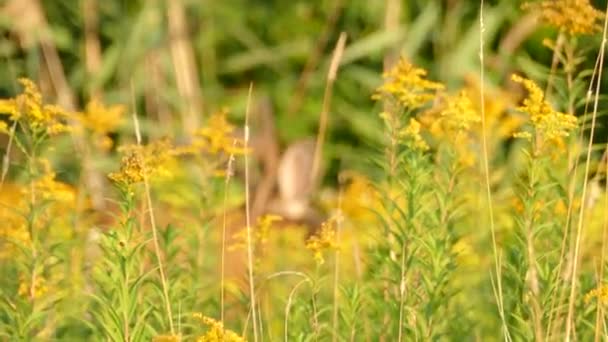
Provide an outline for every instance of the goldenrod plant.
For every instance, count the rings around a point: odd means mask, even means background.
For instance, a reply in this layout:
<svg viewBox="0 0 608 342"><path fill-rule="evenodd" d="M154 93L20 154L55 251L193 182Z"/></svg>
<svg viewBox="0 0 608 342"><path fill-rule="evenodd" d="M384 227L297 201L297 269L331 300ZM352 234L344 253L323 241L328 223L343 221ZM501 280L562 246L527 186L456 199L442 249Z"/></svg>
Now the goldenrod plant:
<svg viewBox="0 0 608 342"><path fill-rule="evenodd" d="M389 0L373 1L220 1L8 0L0 3L0 155L0 341L399 341L602 341L608 337L606 309L608 302L608 150L604 69L608 21L600 3L586 0L492 1Z"/></svg>

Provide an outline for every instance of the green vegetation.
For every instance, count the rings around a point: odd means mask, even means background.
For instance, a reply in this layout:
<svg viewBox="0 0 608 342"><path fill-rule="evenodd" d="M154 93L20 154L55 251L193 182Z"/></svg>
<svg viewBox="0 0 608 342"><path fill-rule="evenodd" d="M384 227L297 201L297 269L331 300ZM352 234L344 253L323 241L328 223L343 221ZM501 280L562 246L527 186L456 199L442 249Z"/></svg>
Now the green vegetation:
<svg viewBox="0 0 608 342"><path fill-rule="evenodd" d="M196 1L4 0L0 6L0 151L3 157L0 184L0 341L395 341L602 340L606 338L608 206L608 149L604 94L605 14L587 0L505 1L260 1Z"/></svg>

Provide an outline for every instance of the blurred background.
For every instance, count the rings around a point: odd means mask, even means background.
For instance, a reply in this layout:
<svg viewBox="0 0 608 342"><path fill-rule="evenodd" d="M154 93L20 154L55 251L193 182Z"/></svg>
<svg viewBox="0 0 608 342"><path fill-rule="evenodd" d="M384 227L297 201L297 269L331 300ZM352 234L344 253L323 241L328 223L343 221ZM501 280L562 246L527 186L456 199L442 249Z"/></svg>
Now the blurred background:
<svg viewBox="0 0 608 342"><path fill-rule="evenodd" d="M39 81L46 96L67 108L80 109L93 97L108 103L136 104L138 113L145 118L145 133L152 138L165 135L169 126L174 137L182 136L220 108L227 107L236 123L242 120L249 83L253 83L255 99L270 99L282 145L301 137L314 135L317 129L331 53L341 32L346 32L348 39L332 99L329 136L324 151L330 176L340 169L362 167L360 155L382 137L377 114L381 109L369 97L380 83L383 66L402 56L427 69L430 79L439 80L454 89L466 82L479 83L479 2L455 0L364 1L328 0L283 1L279 0L51 0L1 0L0 8L0 97L9 97L17 93L16 77L27 76ZM488 88L505 87L512 72L523 72L542 82L548 73L552 51L543 45L543 39L557 35L554 29L539 25L534 14L523 13L520 0L485 1L485 66ZM580 46L589 46L591 54L586 67L591 70L599 41L598 35ZM595 1L596 8L603 8L605 1ZM598 138L606 135L601 129Z"/></svg>

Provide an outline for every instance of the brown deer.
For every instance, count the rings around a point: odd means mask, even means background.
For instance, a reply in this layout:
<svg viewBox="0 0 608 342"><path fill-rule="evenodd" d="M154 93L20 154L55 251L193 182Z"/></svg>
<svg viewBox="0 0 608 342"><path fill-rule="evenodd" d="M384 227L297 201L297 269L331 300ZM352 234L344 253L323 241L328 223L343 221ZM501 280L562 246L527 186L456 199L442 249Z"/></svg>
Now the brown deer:
<svg viewBox="0 0 608 342"><path fill-rule="evenodd" d="M279 146L272 107L269 97L263 97L258 103L251 114L251 135L249 145L252 152L250 156L253 161L250 167L250 224L254 226L259 218L267 214L279 215L283 220L274 225L280 229L287 227L302 226L306 227L308 235L312 234L320 225L323 220L323 214L312 205L312 196L316 187L318 177L312 177L315 149L315 138L306 138L294 141L286 147L282 153ZM225 260L225 279L227 283L236 284L244 293L247 285L247 254L244 249L226 251ZM234 242L234 235L246 228L245 206L228 215L231 219L226 228L227 246ZM242 179L244 170L236 169L236 177ZM242 137L242 130L235 135Z"/></svg>

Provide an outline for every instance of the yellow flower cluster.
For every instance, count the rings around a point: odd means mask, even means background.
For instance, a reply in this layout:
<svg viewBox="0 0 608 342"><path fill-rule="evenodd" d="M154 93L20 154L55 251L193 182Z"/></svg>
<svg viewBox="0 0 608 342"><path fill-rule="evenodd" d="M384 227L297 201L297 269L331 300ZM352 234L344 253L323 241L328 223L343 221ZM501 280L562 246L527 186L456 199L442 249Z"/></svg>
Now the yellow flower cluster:
<svg viewBox="0 0 608 342"><path fill-rule="evenodd" d="M318 264L323 264L325 260L324 261L323 253L324 251L339 248L335 240L336 230L334 225L336 221L331 219L322 224L320 231L314 235L309 238L306 243L306 248L310 250L314 253L314 258Z"/></svg>
<svg viewBox="0 0 608 342"><path fill-rule="evenodd" d="M523 100L523 105L516 109L529 114L534 128L534 132L538 138L555 142L560 143L563 137L567 137L571 131L577 127L577 118L570 114L566 114L555 111L545 98L542 90L531 80L523 78L517 75L513 75L512 80L523 85L528 92L528 96ZM531 139L532 135L530 132L522 131L514 134L515 137ZM541 140L536 143L541 144Z"/></svg>
<svg viewBox="0 0 608 342"><path fill-rule="evenodd" d="M421 124L415 118L410 118L409 124L405 127L399 132L399 136L406 139L406 145L410 147L411 149L423 152L429 150L429 145L425 141L420 134L421 128Z"/></svg>
<svg viewBox="0 0 608 342"><path fill-rule="evenodd" d="M479 114L476 110L466 90L462 90L456 95L445 95L441 97L443 101L440 107L439 112L442 121L446 129L459 132L471 130L472 126L477 123L481 122L481 118Z"/></svg>
<svg viewBox="0 0 608 342"><path fill-rule="evenodd" d="M423 106L435 97L435 91L445 88L441 83L434 82L426 79L426 70L416 67L409 62L402 58L394 67L383 75L385 81L383 85L378 88L372 98L377 100L388 99L395 99L403 107L407 109L416 109Z"/></svg>
<svg viewBox="0 0 608 342"><path fill-rule="evenodd" d="M525 3L523 6L524 9L529 10L535 13L540 13L541 19L545 22L561 30L562 29L571 35L584 34L593 34L602 30L601 26L599 22L603 17L603 13L597 10L590 4L588 0L545 0L540 2L530 3Z"/></svg>
<svg viewBox="0 0 608 342"><path fill-rule="evenodd" d="M608 285L603 285L599 287L588 292L584 297L584 301L585 303L589 303L593 298L597 298L598 302L602 304L608 304Z"/></svg>
<svg viewBox="0 0 608 342"><path fill-rule="evenodd" d="M196 131L194 140L191 146L197 151L204 151L211 154L217 154L223 152L230 155L233 154L242 154L245 152L243 148L243 139L234 136L235 127L227 120L227 110L224 109L211 115L207 122L206 126Z"/></svg>
<svg viewBox="0 0 608 342"><path fill-rule="evenodd" d="M31 279L22 274L19 278L20 279L18 291L18 295L23 297L35 299L41 297L48 292L48 287L47 287L45 278L39 275L34 278L34 286L32 287L31 283Z"/></svg>
<svg viewBox="0 0 608 342"><path fill-rule="evenodd" d="M225 329L223 323L212 318L205 316L200 313L196 313L192 316L201 321L205 325L209 327L209 330L203 335L196 338L196 342L245 342L246 340L231 330Z"/></svg>
<svg viewBox="0 0 608 342"><path fill-rule="evenodd" d="M33 195L44 200L51 200L56 204L74 204L76 199L76 192L73 187L65 183L56 180L56 174L51 165L49 160L45 158L38 159L39 168L42 172L41 176L32 182L32 187L25 187L23 191L26 198L29 198Z"/></svg>
<svg viewBox="0 0 608 342"><path fill-rule="evenodd" d="M14 122L18 122L36 134L43 133L54 135L71 130L65 122L71 115L59 107L54 105L44 104L41 93L36 85L29 79L22 78L18 80L24 89L23 93L11 99L0 99L0 114L9 115L8 119ZM5 122L0 128L0 132L5 133L9 133Z"/></svg>
<svg viewBox="0 0 608 342"><path fill-rule="evenodd" d="M25 215L31 205L39 204L45 202L43 205L45 210L40 211L33 223L36 229L44 229L52 235L58 234L64 236L71 233L65 213L75 209L76 203L76 190L70 185L56 180L56 174L47 159L41 158L32 163L37 171L30 183L26 186L17 185L12 183L4 183L0 188L0 238L0 260L12 257L19 253L20 248L29 248L32 242Z"/></svg>
<svg viewBox="0 0 608 342"><path fill-rule="evenodd" d="M276 215L268 214L262 216L258 218L257 223L253 231L253 237L252 239L254 244L259 245L264 245L268 242L269 234L270 230L275 222L279 222L283 220L283 218ZM229 248L229 250L246 249L247 245L247 232L246 227L233 236L234 242Z"/></svg>
<svg viewBox="0 0 608 342"><path fill-rule="evenodd" d="M146 145L129 145L120 147L119 150L123 155L121 163L120 171L110 173L109 178L118 184L127 187L142 182L145 178L149 179L155 177L170 176L167 166L172 160L176 153L168 139L162 139Z"/></svg>
<svg viewBox="0 0 608 342"><path fill-rule="evenodd" d="M375 220L376 216L373 211L373 209L379 206L379 195L369 180L364 176L360 174L351 172L347 172L342 175L350 180L350 181L344 190L341 206L341 210L347 218L354 220L371 222Z"/></svg>
<svg viewBox="0 0 608 342"><path fill-rule="evenodd" d="M92 99L87 105L84 112L78 115L77 117L85 128L92 132L95 145L103 150L107 150L111 148L113 143L108 134L116 130L121 125L126 108L122 105L106 106L97 99Z"/></svg>

